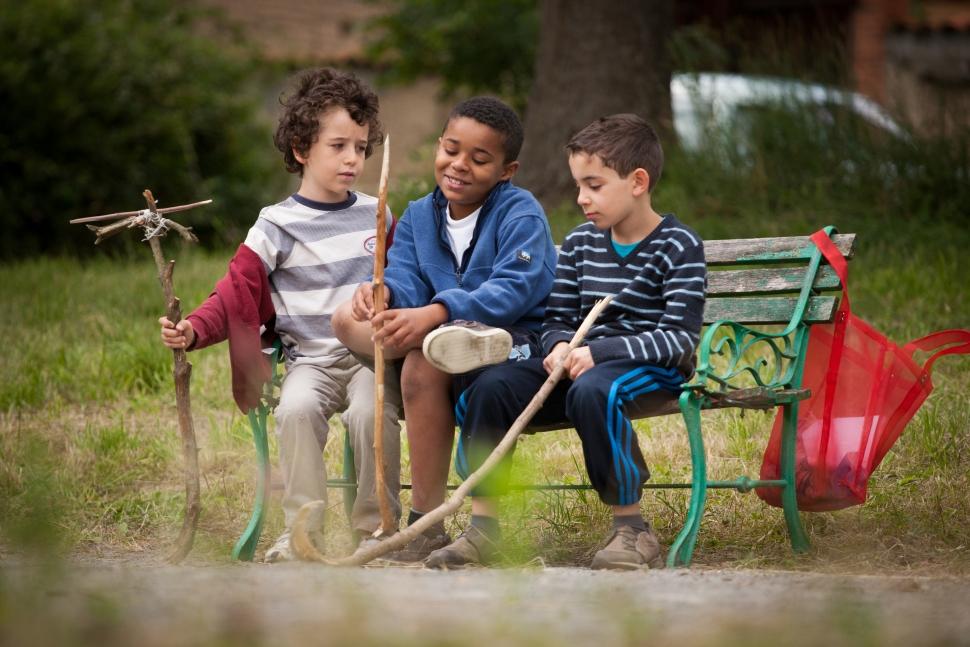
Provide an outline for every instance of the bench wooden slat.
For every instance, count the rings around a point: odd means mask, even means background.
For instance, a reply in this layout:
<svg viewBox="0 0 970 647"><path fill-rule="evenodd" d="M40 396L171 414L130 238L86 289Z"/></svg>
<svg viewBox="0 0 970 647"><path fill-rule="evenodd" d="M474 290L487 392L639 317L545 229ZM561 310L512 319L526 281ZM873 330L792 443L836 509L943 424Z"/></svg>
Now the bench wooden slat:
<svg viewBox="0 0 970 647"><path fill-rule="evenodd" d="M766 410L779 406L780 403L804 400L811 396L811 391L807 389L773 391L755 386L754 388L734 390L723 394L711 394L703 409L710 410L728 408L738 408ZM642 419L680 413L677 396L671 395L669 398L657 401L647 410L628 412L632 419ZM569 422L544 425L530 425L523 433L530 434L575 428Z"/></svg>
<svg viewBox="0 0 970 647"><path fill-rule="evenodd" d="M719 320L725 319L745 324L785 324L789 322L797 302L797 297L729 297L707 299L704 314L704 324L710 324ZM810 323L822 323L831 321L838 303L838 298L831 296L810 297L804 320Z"/></svg>
<svg viewBox="0 0 970 647"><path fill-rule="evenodd" d="M790 293L800 291L805 278L807 267L782 267L736 270L725 270L709 272L707 292L708 297L729 294L757 294ZM829 265L820 268L813 287L817 290L839 290L840 282L835 272Z"/></svg>
<svg viewBox="0 0 970 647"><path fill-rule="evenodd" d="M792 237L741 239L711 240L704 242L705 255L708 265L728 265L752 263L762 264L771 263L779 263L809 260L816 247L807 236ZM856 234L836 234L833 238L834 243L846 258L851 258L854 252Z"/></svg>

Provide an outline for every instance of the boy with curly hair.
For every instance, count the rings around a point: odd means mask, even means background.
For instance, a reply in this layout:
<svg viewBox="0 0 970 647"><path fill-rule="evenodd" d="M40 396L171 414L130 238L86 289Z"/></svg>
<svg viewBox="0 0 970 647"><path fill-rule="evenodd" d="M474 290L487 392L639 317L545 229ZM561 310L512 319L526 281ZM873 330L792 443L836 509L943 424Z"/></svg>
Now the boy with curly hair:
<svg viewBox="0 0 970 647"><path fill-rule="evenodd" d="M326 472L322 454L327 438L329 417L345 407L342 419L352 439L360 490L349 521L358 536L369 536L381 523L375 490L374 441L374 372L362 366L336 338L330 321L338 304L347 300L373 270L376 198L351 190L374 146L383 140L377 95L353 75L324 67L304 74L295 91L285 102L274 141L289 172L301 175L299 190L281 202L263 209L214 292L198 309L176 324L160 318L162 342L169 347L196 350L228 338L233 369L233 393L243 412L256 405L263 373L257 337L262 326L280 336L287 367L275 416L284 489L282 502L286 529L263 558L268 562L291 560L290 528L297 511L306 502L326 499ZM384 422L387 497L399 518L400 395L390 378L385 391Z"/></svg>

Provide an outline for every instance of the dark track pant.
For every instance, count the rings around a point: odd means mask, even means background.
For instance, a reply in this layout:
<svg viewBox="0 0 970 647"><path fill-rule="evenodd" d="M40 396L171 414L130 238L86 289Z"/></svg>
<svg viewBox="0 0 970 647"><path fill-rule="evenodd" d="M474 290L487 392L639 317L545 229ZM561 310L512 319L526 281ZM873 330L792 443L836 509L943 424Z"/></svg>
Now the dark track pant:
<svg viewBox="0 0 970 647"><path fill-rule="evenodd" d="M617 360L595 365L574 381L564 379L558 384L530 424L540 426L568 423L575 427L581 439L585 464L590 481L604 503L611 505L637 504L649 475L627 412L632 409L642 413L679 395L684 378L677 370L648 365L632 360ZM456 419L461 429L456 457L456 470L464 479L479 466L499 442L547 378L541 357L499 365L482 372L459 397L456 406ZM509 456L472 494L479 496L501 495L506 488L511 461Z"/></svg>

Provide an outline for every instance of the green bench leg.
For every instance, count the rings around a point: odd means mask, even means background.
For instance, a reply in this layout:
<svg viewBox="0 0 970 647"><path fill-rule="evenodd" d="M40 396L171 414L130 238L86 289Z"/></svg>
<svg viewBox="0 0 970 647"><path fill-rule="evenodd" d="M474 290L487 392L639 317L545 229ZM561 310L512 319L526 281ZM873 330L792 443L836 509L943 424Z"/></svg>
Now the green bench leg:
<svg viewBox="0 0 970 647"><path fill-rule="evenodd" d="M802 525L797 505L796 486L796 439L799 402L783 405L783 421L781 459L781 477L787 483L782 492L782 503L790 540L793 551L797 553L803 553L809 550L810 543Z"/></svg>
<svg viewBox="0 0 970 647"><path fill-rule="evenodd" d="M267 424L268 408L261 405L258 409L250 411L248 415L253 434L257 457L258 468L256 494L253 512L247 527L235 545L232 552L232 560L252 561L254 557L256 548L262 529L266 504L266 497L270 474L270 468L267 431Z"/></svg>
<svg viewBox="0 0 970 647"><path fill-rule="evenodd" d="M351 444L349 431L345 431L344 436L342 475L344 483L356 483L356 478L355 459L353 449ZM357 495L358 490L356 486L343 488L343 504L348 521L352 518L351 516Z"/></svg>
<svg viewBox="0 0 970 647"><path fill-rule="evenodd" d="M703 514L707 489L706 460L701 430L700 401L694 391L684 391L679 398L680 407L686 424L691 451L692 477L691 495L687 518L684 526L673 543L668 554L667 567L689 566Z"/></svg>

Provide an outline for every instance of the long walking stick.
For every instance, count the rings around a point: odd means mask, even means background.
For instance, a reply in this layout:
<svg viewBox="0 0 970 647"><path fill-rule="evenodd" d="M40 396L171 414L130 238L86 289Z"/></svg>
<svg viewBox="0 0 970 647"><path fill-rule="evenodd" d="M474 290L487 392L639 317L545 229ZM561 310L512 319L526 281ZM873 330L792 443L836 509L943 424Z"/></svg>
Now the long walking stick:
<svg viewBox="0 0 970 647"><path fill-rule="evenodd" d="M382 520L381 527L374 536L392 535L396 530L393 515L386 491L383 441L384 425L384 360L383 347L379 342L374 344L375 402L374 422L375 488ZM383 143L383 160L380 180L376 221L376 242L374 259L373 290L374 312L378 313L384 310L384 269L386 250L386 212L389 170L389 134Z"/></svg>
<svg viewBox="0 0 970 647"><path fill-rule="evenodd" d="M166 218L160 214L180 211L211 203L211 200L157 210L155 200L150 190L146 189L143 194L148 206L147 210L109 214L70 220L72 224L116 220L112 224L104 226L86 225L97 235L96 244L124 230L138 227L142 228L151 248L166 303L166 315L174 324L181 320L180 300L174 294L173 280L174 261L165 262L159 239L170 229L177 231L183 239L193 242L198 242L191 229ZM184 475L186 495L186 504L182 527L174 549L167 559L177 564L188 554L192 547L196 528L201 509L197 444L192 416L189 390L192 366L187 360L185 350L173 349L174 363L173 374L175 385L179 425L184 461Z"/></svg>
<svg viewBox="0 0 970 647"><path fill-rule="evenodd" d="M303 560L321 562L332 565L363 565L384 554L403 547L426 530L459 509L468 493L482 481L513 447L521 433L552 391L564 372L563 363L561 358L552 372L500 442L479 468L468 477L445 502L394 536L345 558L333 560L324 557L309 540L306 530L307 520L318 514L323 502L310 502L300 508L293 524L291 541L295 552ZM569 343L570 351L579 346L601 312L613 298L608 296L595 304Z"/></svg>

